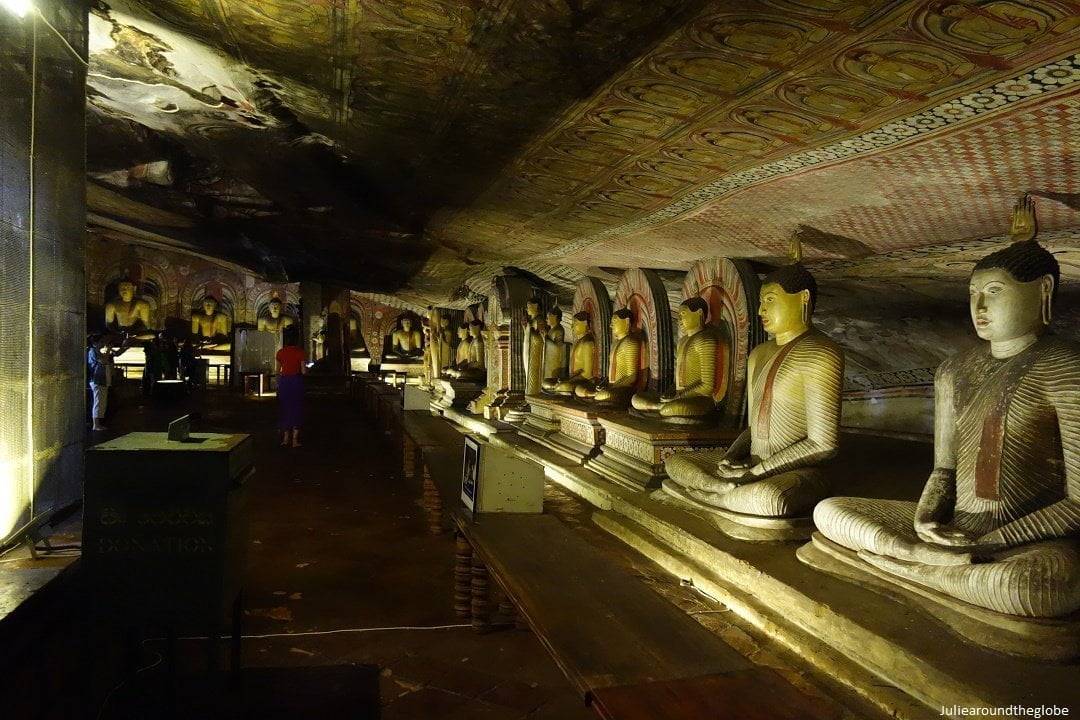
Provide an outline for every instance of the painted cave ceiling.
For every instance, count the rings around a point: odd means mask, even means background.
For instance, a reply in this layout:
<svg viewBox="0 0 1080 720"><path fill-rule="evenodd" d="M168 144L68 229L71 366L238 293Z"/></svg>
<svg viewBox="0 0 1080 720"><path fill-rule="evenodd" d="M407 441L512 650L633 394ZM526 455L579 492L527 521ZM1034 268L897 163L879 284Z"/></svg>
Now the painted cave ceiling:
<svg viewBox="0 0 1080 720"><path fill-rule="evenodd" d="M428 302L465 302L497 269L510 265L567 288L584 271L611 280L619 268L641 266L679 271L700 257L724 255L777 263L796 233L826 286L832 278L872 304L877 287L900 283L915 297L932 296L934 278L963 276L973 260L1002 240L1014 198L1027 191L1038 195L1040 228L1071 279L1080 278L1080 3L1063 0L896 1L844 0L764 0L735 2L607 0L95 0L91 18L88 145L89 201L93 231L193 247L276 276L325 280Z"/></svg>

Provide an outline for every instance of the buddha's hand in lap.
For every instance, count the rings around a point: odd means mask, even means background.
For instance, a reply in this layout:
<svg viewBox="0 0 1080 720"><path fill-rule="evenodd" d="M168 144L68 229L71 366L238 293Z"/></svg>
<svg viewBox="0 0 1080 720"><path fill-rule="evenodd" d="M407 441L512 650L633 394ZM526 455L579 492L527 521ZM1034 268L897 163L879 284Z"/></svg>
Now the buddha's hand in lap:
<svg viewBox="0 0 1080 720"><path fill-rule="evenodd" d="M717 474L719 478L726 480L735 484L740 484L752 481L758 478L752 466L746 462L723 459L717 464Z"/></svg>
<svg viewBox="0 0 1080 720"><path fill-rule="evenodd" d="M926 543L933 545L943 546L951 548L972 548L977 545L977 537L961 529L950 527L936 521L921 521L917 520L914 525L917 536Z"/></svg>

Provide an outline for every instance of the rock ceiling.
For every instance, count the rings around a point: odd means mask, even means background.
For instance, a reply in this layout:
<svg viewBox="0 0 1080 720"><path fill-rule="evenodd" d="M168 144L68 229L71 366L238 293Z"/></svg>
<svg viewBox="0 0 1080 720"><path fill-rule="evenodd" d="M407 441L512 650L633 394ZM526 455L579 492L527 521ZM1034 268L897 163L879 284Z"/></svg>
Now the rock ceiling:
<svg viewBox="0 0 1080 720"><path fill-rule="evenodd" d="M1076 170L1080 141L1080 3L1063 0L983 0L949 1L791 0L712 2L580 0L103 0L92 10L89 162L94 218L126 222L273 272L345 282L359 288L442 302L463 298L496 268L512 264L565 287L582 271L639 266L680 269L702 256L725 255L776 261L795 232L826 277L863 279L957 275L1003 232L1014 196L1029 190L1040 195L1040 221L1072 277L1080 276L1080 183ZM143 209L148 205L188 220L163 231Z"/></svg>

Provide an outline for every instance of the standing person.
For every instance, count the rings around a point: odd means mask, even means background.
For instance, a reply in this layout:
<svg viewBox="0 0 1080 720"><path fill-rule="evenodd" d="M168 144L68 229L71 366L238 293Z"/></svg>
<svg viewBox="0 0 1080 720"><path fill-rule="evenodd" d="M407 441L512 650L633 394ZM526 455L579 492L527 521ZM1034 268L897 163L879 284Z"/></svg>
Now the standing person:
<svg viewBox="0 0 1080 720"><path fill-rule="evenodd" d="M148 397L153 393L154 384L160 377L161 371L159 361L159 354L156 347L159 341L156 335L152 340L146 341L143 346L144 358L144 362L142 384L143 395Z"/></svg>
<svg viewBox="0 0 1080 720"><path fill-rule="evenodd" d="M194 346L190 338L184 341L179 353L180 375L180 379L188 383L192 383L193 375L195 371L194 367L195 361L195 351Z"/></svg>
<svg viewBox="0 0 1080 720"><path fill-rule="evenodd" d="M278 394L280 426L283 435L281 445L296 448L300 447L299 438L303 407L303 375L306 371L304 350L299 347L299 334L297 328L294 324L285 328L283 332L283 347L276 353L276 361L278 377Z"/></svg>
<svg viewBox="0 0 1080 720"><path fill-rule="evenodd" d="M106 345L106 341L104 335L93 335L91 339L87 355L88 369L88 378L92 395L92 413L93 431L103 431L108 429L103 425L108 403L108 391L111 379L112 361L112 355Z"/></svg>

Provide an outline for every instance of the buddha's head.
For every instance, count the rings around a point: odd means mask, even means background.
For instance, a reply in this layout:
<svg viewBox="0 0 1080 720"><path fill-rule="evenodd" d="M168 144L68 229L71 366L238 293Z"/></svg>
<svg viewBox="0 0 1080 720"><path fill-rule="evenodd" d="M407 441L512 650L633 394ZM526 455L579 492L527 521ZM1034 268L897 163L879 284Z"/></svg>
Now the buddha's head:
<svg viewBox="0 0 1080 720"><path fill-rule="evenodd" d="M971 317L977 334L981 339L993 342L1002 342L1042 332L1051 321L1053 304L1060 279L1060 267L1053 255L1034 240L1015 243L980 260L974 268L969 285Z"/></svg>
<svg viewBox="0 0 1080 720"><path fill-rule="evenodd" d="M444 330L449 329L451 322L449 316L441 315L440 313L438 320L438 324L440 328Z"/></svg>
<svg viewBox="0 0 1080 720"><path fill-rule="evenodd" d="M583 338L589 332L590 322L590 317L588 313L584 311L582 311L575 314L573 318L572 328L575 338Z"/></svg>
<svg viewBox="0 0 1080 720"><path fill-rule="evenodd" d="M469 333L472 338L479 339L483 336L484 325L480 320L474 320L469 323Z"/></svg>
<svg viewBox="0 0 1080 720"><path fill-rule="evenodd" d="M406 333L412 332L413 324L412 318L408 317L403 317L400 321L400 326L402 331Z"/></svg>
<svg viewBox="0 0 1080 720"><path fill-rule="evenodd" d="M218 304L215 298L209 296L205 296L202 302L202 308L205 315L212 316L216 314Z"/></svg>
<svg viewBox="0 0 1080 720"><path fill-rule="evenodd" d="M135 296L136 288L135 284L129 281L121 281L117 287L118 294L121 300L126 303L131 303Z"/></svg>
<svg viewBox="0 0 1080 720"><path fill-rule="evenodd" d="M553 328L561 324L562 318L562 310L556 306L549 310L546 315L546 321L549 327Z"/></svg>
<svg viewBox="0 0 1080 720"><path fill-rule="evenodd" d="M806 330L809 326L817 295L816 281L808 270L799 262L783 267L766 275L760 288L758 313L765 331L775 336Z"/></svg>
<svg viewBox="0 0 1080 720"><path fill-rule="evenodd" d="M679 313L680 323L684 332L689 335L697 332L704 327L708 319L708 304L703 298L697 297L692 297L682 302L680 306Z"/></svg>
<svg viewBox="0 0 1080 720"><path fill-rule="evenodd" d="M457 335L460 340L465 340L469 335L469 324L461 324L457 329Z"/></svg>
<svg viewBox="0 0 1080 720"><path fill-rule="evenodd" d="M540 303L538 298L534 297L528 300L526 304L526 314L531 319L538 317L540 313Z"/></svg>
<svg viewBox="0 0 1080 720"><path fill-rule="evenodd" d="M276 319L280 318L282 311L282 303L279 299L275 298L270 301L268 308L269 314L271 318Z"/></svg>
<svg viewBox="0 0 1080 720"><path fill-rule="evenodd" d="M629 335L632 325L633 314L628 308L621 308L613 313L611 323L611 329L615 339L621 339Z"/></svg>

